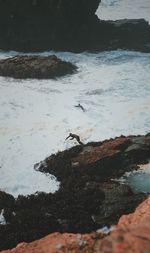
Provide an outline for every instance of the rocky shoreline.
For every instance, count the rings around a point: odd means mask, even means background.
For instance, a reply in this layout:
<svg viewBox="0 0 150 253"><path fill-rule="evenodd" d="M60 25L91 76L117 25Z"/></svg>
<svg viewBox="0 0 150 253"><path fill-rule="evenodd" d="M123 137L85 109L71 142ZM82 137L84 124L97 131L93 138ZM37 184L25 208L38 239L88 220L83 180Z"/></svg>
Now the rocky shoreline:
<svg viewBox="0 0 150 253"><path fill-rule="evenodd" d="M11 250L1 251L1 253L35 253L39 252L46 253L57 253L62 252L68 253L72 252L77 253L85 253L89 252L94 253L104 253L108 252L115 253L128 253L126 252L146 253L150 251L150 197L142 203L132 214L121 217L119 221L117 226L112 230L115 230L108 235L103 233L99 230L90 234L71 234L63 233L65 234L55 233L51 234L39 240L35 241L31 243L21 243L17 245L17 247Z"/></svg>
<svg viewBox="0 0 150 253"><path fill-rule="evenodd" d="M146 164L150 159L150 134L135 136L122 136L101 142L93 142L76 146L48 157L44 160L35 165L33 169L56 176L60 183L60 189L55 194L40 192L27 196L19 196L15 198L6 192L0 191L0 253L39 253L75 252L90 253L102 252L123 253L128 252L145 253L150 252L150 199L146 193L134 193L129 185L114 181L126 173L138 169L140 164ZM143 52L150 52L150 25L143 19L105 21L98 19L95 13L101 1L100 0L0 0L0 50L13 50L27 52L32 52L48 50L69 51L76 52L114 50L118 49L137 50ZM28 56L19 56L0 61L0 75L18 78L53 78L74 72L77 68L70 63L62 61L55 56L44 57ZM108 235L100 229L107 226L108 230L114 225L118 224L113 232Z"/></svg>
<svg viewBox="0 0 150 253"><path fill-rule="evenodd" d="M102 0L86 0L88 1L80 0L46 0L8 0L6 1L0 0L0 49L5 50L12 50L28 52L31 51L37 51L52 50L65 51L80 52L88 50L89 51L98 51L122 49L137 50L144 52L150 52L150 25L143 19L108 21L99 20L95 13L101 1Z"/></svg>
<svg viewBox="0 0 150 253"><path fill-rule="evenodd" d="M36 170L55 175L61 184L59 190L53 194L39 193L28 196L19 196L16 200L12 196L4 192L0 192L0 212L5 221L5 224L0 224L0 250L2 250L15 247L19 242L30 242L38 239L53 232L70 233L79 233L83 234L95 231L104 226L110 226L116 224L122 215L133 212L140 203L147 198L148 195L144 193L135 194L128 185L112 181L112 179L120 178L125 172L138 169L138 165L148 162L150 158L150 134L143 136L121 136L117 138L108 140L101 142L94 142L83 145L79 145L64 151L50 156L35 166ZM61 235L55 233L55 238L60 238Z"/></svg>

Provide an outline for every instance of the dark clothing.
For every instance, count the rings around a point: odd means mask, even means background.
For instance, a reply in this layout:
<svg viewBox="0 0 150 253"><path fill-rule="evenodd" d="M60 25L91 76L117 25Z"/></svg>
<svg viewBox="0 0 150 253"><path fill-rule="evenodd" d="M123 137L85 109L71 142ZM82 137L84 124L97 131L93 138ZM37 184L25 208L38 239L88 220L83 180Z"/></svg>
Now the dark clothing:
<svg viewBox="0 0 150 253"><path fill-rule="evenodd" d="M84 107L80 104L76 105L75 107L82 109L83 112L85 112L85 111Z"/></svg>
<svg viewBox="0 0 150 253"><path fill-rule="evenodd" d="M70 140L76 139L79 144L84 145L81 141L79 136L75 134L70 133L68 137L66 139L70 138Z"/></svg>

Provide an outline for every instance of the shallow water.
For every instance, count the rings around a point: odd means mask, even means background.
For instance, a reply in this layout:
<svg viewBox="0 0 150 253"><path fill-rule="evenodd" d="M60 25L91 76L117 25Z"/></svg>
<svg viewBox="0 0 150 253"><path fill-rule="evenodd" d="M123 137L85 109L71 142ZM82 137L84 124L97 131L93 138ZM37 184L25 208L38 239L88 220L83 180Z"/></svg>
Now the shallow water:
<svg viewBox="0 0 150 253"><path fill-rule="evenodd" d="M138 134L144 134L149 132L150 126L150 65L150 54L117 50L119 51L106 52L94 54L87 53L77 54L62 52L56 53L59 57L74 62L78 67L78 71L76 74L53 80L16 80L12 78L8 78L0 77L0 153L0 169L1 173L0 182L0 189L12 193L15 197L19 194L29 194L38 191L54 192L59 186L54 177L47 176L33 169L33 165L52 153L68 148L76 143L73 141L65 141L65 137L71 132L79 134L83 142L102 140L121 135ZM98 8L98 15L103 14L102 18L115 19L126 17L131 17L136 18L144 16L146 18L149 11L149 0L141 1L136 0L132 1L111 1L103 0L101 6L101 12ZM16 55L18 52L4 52L0 51L0 58L4 58ZM85 112L74 106L79 103L85 108ZM45 52L41 55L49 55L56 52ZM131 8L134 2L138 3L135 8Z"/></svg>
<svg viewBox="0 0 150 253"><path fill-rule="evenodd" d="M137 193L137 192L141 192L150 193L150 163L149 163L145 165L141 165L139 170L130 173L126 173L122 178L121 181L125 183L126 183L131 186L132 190Z"/></svg>

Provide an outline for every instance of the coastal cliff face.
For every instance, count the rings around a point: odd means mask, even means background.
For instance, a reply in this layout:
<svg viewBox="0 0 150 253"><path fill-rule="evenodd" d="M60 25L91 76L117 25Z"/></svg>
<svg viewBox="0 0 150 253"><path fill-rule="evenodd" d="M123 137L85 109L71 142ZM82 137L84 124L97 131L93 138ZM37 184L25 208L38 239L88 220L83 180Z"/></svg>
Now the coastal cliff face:
<svg viewBox="0 0 150 253"><path fill-rule="evenodd" d="M28 18L34 22L33 14L38 19L39 15L44 18L44 17L49 19L49 20L54 18L57 19L53 21L56 21L60 19L66 19L64 20L70 19L74 20L75 19L81 22L88 20L91 16L95 15L95 13L98 7L101 0L92 0L94 1L88 0L25 0L27 1L21 0L12 0L14 1L8 0L6 1L0 0L0 4L1 8L0 10L1 18L7 16L8 21L14 18L14 19L20 16L20 19L22 16L22 20ZM37 21L36 19L35 22Z"/></svg>
<svg viewBox="0 0 150 253"><path fill-rule="evenodd" d="M22 49L37 50L43 47L56 47L56 48L60 45L62 48L65 47L65 43L69 44L78 37L80 33L89 27L97 18L95 14L96 10L99 6L100 0L43 0L8 0L6 1L0 0L0 48L7 47L16 47Z"/></svg>
<svg viewBox="0 0 150 253"><path fill-rule="evenodd" d="M121 48L122 49L133 49L148 52L150 52L150 48L149 44L150 40L150 28L149 23L142 19L136 20L106 21L99 20L95 13L101 1L99 0L29 0L8 0L6 1L0 0L0 49L8 50L27 51L34 51L53 50L81 52L87 50L108 50Z"/></svg>
<svg viewBox="0 0 150 253"><path fill-rule="evenodd" d="M129 253L127 252L145 253L150 252L150 197L145 201L137 208L135 212L129 215L123 216L119 221L118 225L112 233L108 236L107 236L99 231L88 234L68 234L66 233L62 234L58 233L54 233L34 242L30 243L21 243L15 248L11 250L1 251L1 253L39 253L63 253L63 252L67 253L71 252L78 253L88 253L86 252L95 253L104 253L108 252L115 253Z"/></svg>

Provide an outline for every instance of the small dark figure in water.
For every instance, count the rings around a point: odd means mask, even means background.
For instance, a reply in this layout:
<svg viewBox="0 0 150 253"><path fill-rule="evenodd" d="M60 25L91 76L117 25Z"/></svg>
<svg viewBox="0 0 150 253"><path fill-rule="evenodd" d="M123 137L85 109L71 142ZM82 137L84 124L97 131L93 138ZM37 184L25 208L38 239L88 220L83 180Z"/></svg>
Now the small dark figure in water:
<svg viewBox="0 0 150 253"><path fill-rule="evenodd" d="M82 109L83 112L85 112L85 110L83 106L79 103L78 105L75 105L75 107Z"/></svg>
<svg viewBox="0 0 150 253"><path fill-rule="evenodd" d="M76 139L79 144L84 145L81 141L79 136L75 134L70 133L68 137L67 136L66 141L69 137L70 139L71 140Z"/></svg>

